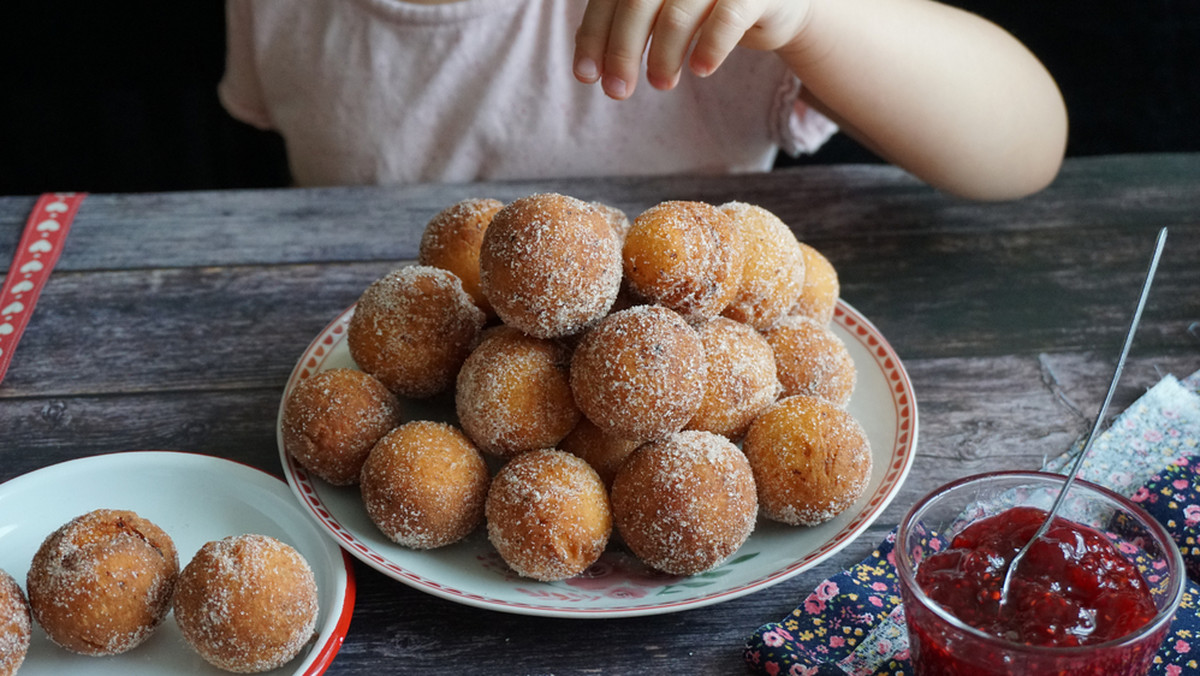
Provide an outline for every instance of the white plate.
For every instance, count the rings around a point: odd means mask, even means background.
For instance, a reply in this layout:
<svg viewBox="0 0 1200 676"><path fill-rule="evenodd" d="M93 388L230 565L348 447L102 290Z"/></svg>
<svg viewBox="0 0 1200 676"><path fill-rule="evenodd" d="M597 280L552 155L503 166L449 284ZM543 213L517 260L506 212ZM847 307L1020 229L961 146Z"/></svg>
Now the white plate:
<svg viewBox="0 0 1200 676"><path fill-rule="evenodd" d="M714 570L684 578L653 572L629 554L612 547L582 576L550 584L519 577L508 568L490 545L482 528L460 543L432 551L409 550L390 541L373 525L363 508L357 488L335 487L309 475L284 451L281 434L276 434L286 478L305 509L341 546L368 565L397 580L437 596L468 605L521 614L566 617L615 617L666 613L716 603L762 589L808 569L845 547L875 520L898 491L915 458L918 416L911 383L898 357L872 323L847 304L839 301L833 323L834 331L844 340L857 367L857 385L848 409L864 427L873 448L873 472L863 498L836 518L815 528L796 528L760 519L748 542L726 562ZM349 308L323 330L302 355L287 384L284 401L298 382L334 366L356 368L343 338L354 308ZM424 414L453 421L453 411L432 409L428 403L405 402L412 419Z"/></svg>
<svg viewBox="0 0 1200 676"><path fill-rule="evenodd" d="M338 651L348 627L354 604L354 584L351 562L298 507L283 481L252 467L211 456L175 452L135 451L90 457L57 464L17 477L0 486L0 566L24 586L31 559L45 537L74 517L98 508L129 509L161 527L174 541L182 568L206 541L248 533L268 534L296 548L306 558L316 577L319 595L318 636L293 661L269 674L323 674ZM20 675L107 674L227 674L205 662L185 643L171 615L146 642L126 653L108 658L75 655L54 645L36 625L28 654L19 671Z"/></svg>

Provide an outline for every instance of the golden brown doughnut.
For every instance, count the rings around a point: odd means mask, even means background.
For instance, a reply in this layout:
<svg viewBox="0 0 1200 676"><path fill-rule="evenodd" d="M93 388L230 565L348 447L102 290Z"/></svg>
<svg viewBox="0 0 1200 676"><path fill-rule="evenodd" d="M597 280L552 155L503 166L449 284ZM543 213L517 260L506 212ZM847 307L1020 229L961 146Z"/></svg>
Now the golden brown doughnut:
<svg viewBox="0 0 1200 676"><path fill-rule="evenodd" d="M181 573L173 605L176 621L186 642L205 660L218 668L239 673L256 673L276 668L293 659L313 636L318 613L318 591L313 573L304 557L289 545L264 535L246 534L209 542L202 546Z"/></svg>
<svg viewBox="0 0 1200 676"><path fill-rule="evenodd" d="M825 256L812 246L804 242L799 242L804 258L804 282L801 293L788 314L807 316L827 325L832 319L840 291L839 279L835 268Z"/></svg>
<svg viewBox="0 0 1200 676"><path fill-rule="evenodd" d="M519 575L545 581L560 580L578 575L598 559L604 550L611 532L612 520L607 491L599 476L585 461L569 453L553 449L543 449L518 455L500 469L492 482L486 502L486 516L489 539L502 558Z"/></svg>
<svg viewBox="0 0 1200 676"><path fill-rule="evenodd" d="M772 348L761 334L745 324L722 317L718 317L699 326L698 332L704 344L707 367L707 380L704 398L698 410L686 428L714 432L735 441L742 437L755 416L776 400L782 388L776 375L776 362Z"/></svg>
<svg viewBox="0 0 1200 676"><path fill-rule="evenodd" d="M805 273L803 253L794 234L776 215L761 207L740 202L731 202L721 205L720 209L732 218L742 239L745 252L740 286L734 298L722 313L726 317L749 324L758 330L768 328L787 313L795 303L803 288Z"/></svg>
<svg viewBox="0 0 1200 676"><path fill-rule="evenodd" d="M782 397L801 394L823 397L838 407L845 408L851 399L856 383L856 368L845 344L827 325L805 316L793 315L785 318L763 333L774 351L778 377L783 387Z"/></svg>
<svg viewBox="0 0 1200 676"><path fill-rule="evenodd" d="M621 281L621 260L619 240L607 218L596 206L571 197L552 193L543 193L517 199L496 213L485 235L480 254L481 285L484 293L503 322L539 338L552 338L570 335L590 326L606 314L614 301Z"/></svg>
<svg viewBox="0 0 1200 676"><path fill-rule="evenodd" d="M730 217L714 206L698 201L667 201L646 210L635 219L624 241L623 262L625 279L634 294L650 302L661 304L687 317L711 318L721 313L733 298L741 282L743 263L743 245L736 226Z"/></svg>
<svg viewBox="0 0 1200 676"><path fill-rule="evenodd" d="M558 445L559 449L573 454L585 460L597 473L606 486L610 486L616 473L629 455L639 446L640 442L623 439L606 433L582 415L577 425Z"/></svg>
<svg viewBox="0 0 1200 676"><path fill-rule="evenodd" d="M98 509L72 519L47 537L34 555L27 577L27 588L33 617L55 643L73 652L88 655L114 655L130 650L146 640L167 615L179 570L177 553L171 538L156 525L131 511Z"/></svg>
<svg viewBox="0 0 1200 676"><path fill-rule="evenodd" d="M765 517L788 524L813 526L833 518L852 505L865 490L871 474L872 456L867 436L855 418L845 411L818 397L799 395L782 399L756 418L743 441L743 450L753 469L758 488L759 505Z"/></svg>
<svg viewBox="0 0 1200 676"><path fill-rule="evenodd" d="M636 449L619 470L613 483L611 495L615 525L623 540L642 561L653 568L676 575L690 575L714 568L742 546L754 528L757 510L755 479L743 453L726 438L708 432L684 431Z"/></svg>
<svg viewBox="0 0 1200 676"><path fill-rule="evenodd" d="M396 394L411 397L428 397L447 389L453 382L459 368L471 349L485 321L484 315L465 292L459 279L450 272L427 266L409 266L393 271L371 284L361 295L347 330L347 343L351 356L362 370L374 376Z"/></svg>
<svg viewBox="0 0 1200 676"><path fill-rule="evenodd" d="M582 338L573 356L571 366L571 387L577 406L591 421L608 434L635 441L656 439L681 429L695 414L705 393L706 371L703 344L697 332L678 314L662 306L642 305L611 314Z"/></svg>
<svg viewBox="0 0 1200 676"><path fill-rule="evenodd" d="M284 404L281 429L285 449L308 471L334 485L349 485L357 482L362 465L371 449L382 436L402 422L400 402L377 378L356 369L336 368L318 373L298 383Z"/></svg>
<svg viewBox="0 0 1200 676"><path fill-rule="evenodd" d="M450 271L460 279L464 289L487 316L494 316L494 312L482 292L479 282L479 253L484 234L494 215L504 204L498 200L487 198L476 198L463 200L439 212L427 223L420 241L418 257L419 264L436 267Z"/></svg>
<svg viewBox="0 0 1200 676"><path fill-rule="evenodd" d="M18 583L5 571L0 568L0 676L13 676L24 661L31 639L32 621L29 605Z"/></svg>
<svg viewBox="0 0 1200 676"><path fill-rule="evenodd" d="M362 497L368 516L387 537L404 546L417 549L430 549L456 542L474 530L483 521L483 509L490 478L489 470L481 454L463 433L449 424L429 421L413 421L393 430L376 444L363 467L360 485Z"/></svg>
<svg viewBox="0 0 1200 676"><path fill-rule="evenodd" d="M590 203L600 211L602 215L612 228L619 242L623 242L632 224L627 215L624 211L616 207L598 201L594 201Z"/></svg>
<svg viewBox="0 0 1200 676"><path fill-rule="evenodd" d="M512 337L527 336L524 332L514 327L500 323L485 326L485 327L480 333L476 342L472 347L472 352L481 343L495 336L508 336Z"/></svg>
<svg viewBox="0 0 1200 676"><path fill-rule="evenodd" d="M570 354L566 348L550 340L537 338L514 331L506 331L493 334L481 342L466 360L458 374L455 401L459 421L467 435L485 452L504 458L526 451L555 446L578 422L580 414L570 389L569 374Z"/></svg>

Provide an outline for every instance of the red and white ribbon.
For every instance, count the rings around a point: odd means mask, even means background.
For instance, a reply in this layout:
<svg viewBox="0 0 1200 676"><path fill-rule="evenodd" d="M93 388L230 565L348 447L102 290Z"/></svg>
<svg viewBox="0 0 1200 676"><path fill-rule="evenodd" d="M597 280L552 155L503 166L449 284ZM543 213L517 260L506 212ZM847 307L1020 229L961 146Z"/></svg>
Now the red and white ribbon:
<svg viewBox="0 0 1200 676"><path fill-rule="evenodd" d="M72 222L87 193L51 193L40 196L28 220L0 292L0 382L4 378L18 343L28 323L38 298L58 259Z"/></svg>

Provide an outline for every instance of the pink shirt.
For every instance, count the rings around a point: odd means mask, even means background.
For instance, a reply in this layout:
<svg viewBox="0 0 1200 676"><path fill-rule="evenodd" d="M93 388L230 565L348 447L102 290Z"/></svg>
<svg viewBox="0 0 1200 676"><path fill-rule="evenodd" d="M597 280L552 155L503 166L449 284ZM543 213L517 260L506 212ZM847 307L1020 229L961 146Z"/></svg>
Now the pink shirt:
<svg viewBox="0 0 1200 676"><path fill-rule="evenodd" d="M799 81L774 54L739 49L708 79L685 73L675 91L657 92L643 79L629 101L610 101L598 85L581 85L572 76L573 39L585 4L582 0L472 0L440 5L421 5L389 0L228 0L228 48L226 72L218 90L223 105L235 117L260 128L277 130L285 139L292 175L299 185L435 182L625 174L758 171L770 169L779 147L792 154L815 151L837 128L798 99Z"/></svg>

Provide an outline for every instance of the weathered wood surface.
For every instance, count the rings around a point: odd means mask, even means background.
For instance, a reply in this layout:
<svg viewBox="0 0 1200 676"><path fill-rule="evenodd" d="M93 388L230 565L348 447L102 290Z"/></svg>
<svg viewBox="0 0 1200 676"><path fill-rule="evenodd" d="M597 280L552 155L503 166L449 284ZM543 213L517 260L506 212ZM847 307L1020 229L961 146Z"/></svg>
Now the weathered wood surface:
<svg viewBox="0 0 1200 676"><path fill-rule="evenodd" d="M836 263L846 299L874 322L901 356L913 381L920 408L920 449L911 475L893 503L868 533L825 564L766 590L710 607L665 616L599 621L531 618L472 609L423 594L357 564L358 602L349 634L330 674L459 673L473 665L488 673L742 673L740 642L757 626L785 615L823 578L860 559L920 495L952 478L990 469L1036 467L1085 433L1107 384L1158 226L1172 227L1168 247L1113 409L1113 415L1167 372L1183 376L1200 368L1200 155L1152 155L1071 160L1056 183L1038 196L1007 204L975 204L944 197L889 166L812 167L756 176L542 181L467 185L89 196L0 391L0 481L60 461L109 451L160 448L219 454L280 474L273 424L285 379L307 343L375 278L414 258L422 226L436 211L464 197L512 198L547 189L607 202L633 213L665 199L740 200L769 207ZM6 266L34 198L0 197L0 265Z"/></svg>

